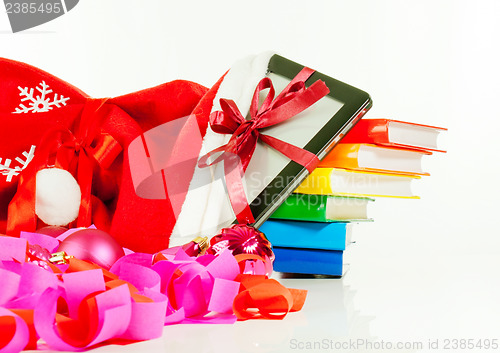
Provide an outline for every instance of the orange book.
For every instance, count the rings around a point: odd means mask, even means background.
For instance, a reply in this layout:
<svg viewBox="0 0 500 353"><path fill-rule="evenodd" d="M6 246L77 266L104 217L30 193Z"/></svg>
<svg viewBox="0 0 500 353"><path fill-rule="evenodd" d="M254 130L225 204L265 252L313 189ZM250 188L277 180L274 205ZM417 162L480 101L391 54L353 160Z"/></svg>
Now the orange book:
<svg viewBox="0 0 500 353"><path fill-rule="evenodd" d="M356 143L373 144L391 147L432 151L446 152L438 147L438 137L440 133L448 130L444 128L389 119L362 119L350 130L342 140L343 143Z"/></svg>
<svg viewBox="0 0 500 353"><path fill-rule="evenodd" d="M387 172L400 174L421 175L430 175L422 170L422 165L421 160L424 155L429 155L432 153L421 150L413 150L378 146L371 144L359 144L340 143L321 161L318 167L327 168L339 168L362 171Z"/></svg>

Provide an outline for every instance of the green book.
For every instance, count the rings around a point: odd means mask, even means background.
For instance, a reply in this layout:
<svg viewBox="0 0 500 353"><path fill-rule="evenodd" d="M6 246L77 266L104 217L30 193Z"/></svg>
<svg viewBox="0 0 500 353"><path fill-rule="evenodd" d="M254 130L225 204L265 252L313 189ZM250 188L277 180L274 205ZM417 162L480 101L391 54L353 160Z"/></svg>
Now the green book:
<svg viewBox="0 0 500 353"><path fill-rule="evenodd" d="M367 215L367 204L375 200L370 198L336 196L307 194L291 194L279 208L269 218L305 221L326 222L346 222L373 221Z"/></svg>

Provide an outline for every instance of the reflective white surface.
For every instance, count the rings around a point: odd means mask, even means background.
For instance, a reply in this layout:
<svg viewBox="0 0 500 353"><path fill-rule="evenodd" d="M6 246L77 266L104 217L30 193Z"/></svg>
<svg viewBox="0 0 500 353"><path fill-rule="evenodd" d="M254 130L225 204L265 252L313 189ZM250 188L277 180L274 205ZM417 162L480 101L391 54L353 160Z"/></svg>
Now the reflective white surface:
<svg viewBox="0 0 500 353"><path fill-rule="evenodd" d="M283 352L304 350L307 345L314 344L329 347L336 342L345 342L361 340L374 340L375 338L370 332L370 328L373 317L362 313L357 309L355 301L356 291L339 279L279 279L288 288L308 288L309 292L305 306L302 311L290 314L283 320L251 320L230 325L177 325L165 327L163 338L147 342L143 342L125 346L108 346L95 349L95 351L110 352L137 351L160 352Z"/></svg>
<svg viewBox="0 0 500 353"><path fill-rule="evenodd" d="M119 95L179 78L190 79L210 87L239 57L269 49L369 92L375 104L366 117L392 118L450 128L444 139L449 153L434 155L424 160L424 168L431 176L418 181L415 190L422 200L379 199L369 208L369 216L375 218L375 223L355 225L353 238L358 242L345 253L351 269L343 279L283 279L285 286L309 289L309 295L303 311L289 315L282 321L250 321L228 326L186 325L166 327L164 338L124 347L112 346L96 348L101 352L145 351L158 352L281 352L332 351L327 349L301 350L291 344L322 339L363 339L423 342L423 352L451 352L457 349L444 349L445 339L500 339L500 235L498 222L500 193L498 178L500 171L498 139L500 128L500 117L497 106L500 95L500 56L498 41L500 34L500 3L496 0L471 1L465 0L395 0L309 1L289 0L236 2L228 0L178 2L159 0L138 1L126 0L83 0L68 14L37 29L12 35L4 13L0 11L0 55L28 62L57 75L96 97ZM460 351L490 352L495 350L477 348ZM433 349L438 338L441 349Z"/></svg>

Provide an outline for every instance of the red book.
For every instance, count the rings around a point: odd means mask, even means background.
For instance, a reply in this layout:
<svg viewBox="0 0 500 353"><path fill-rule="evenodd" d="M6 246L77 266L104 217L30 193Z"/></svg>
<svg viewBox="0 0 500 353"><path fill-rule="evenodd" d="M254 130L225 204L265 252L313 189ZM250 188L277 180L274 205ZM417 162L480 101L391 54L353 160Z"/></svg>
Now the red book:
<svg viewBox="0 0 500 353"><path fill-rule="evenodd" d="M346 134L340 143L348 143L352 144L356 143L373 144L384 146L394 147L418 150L446 152L438 147L438 136L440 132L448 130L444 128L401 121L389 119L362 119Z"/></svg>

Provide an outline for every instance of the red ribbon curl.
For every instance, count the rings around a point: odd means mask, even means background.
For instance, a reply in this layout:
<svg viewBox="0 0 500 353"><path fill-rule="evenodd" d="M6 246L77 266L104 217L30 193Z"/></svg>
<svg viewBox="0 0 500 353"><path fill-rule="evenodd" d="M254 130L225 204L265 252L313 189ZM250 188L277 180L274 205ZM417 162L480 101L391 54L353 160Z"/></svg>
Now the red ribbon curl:
<svg viewBox="0 0 500 353"><path fill-rule="evenodd" d="M304 167L311 173L320 161L315 154L276 138L262 133L262 129L281 123L303 111L330 92L324 81L318 80L306 89L305 82L312 74L314 70L304 67L275 99L275 91L271 80L267 77L263 78L256 87L250 107L250 119L246 120L236 105L234 101L227 99L220 99L221 110L210 114L210 124L213 131L220 134L232 134L228 143L207 153L197 162L200 168L211 166L224 160L224 169L229 198L238 222L247 224L255 222L243 188L242 178L252 157L259 139L263 142ZM259 93L266 89L270 89L261 107L259 109ZM209 158L221 152L212 162L208 163Z"/></svg>
<svg viewBox="0 0 500 353"><path fill-rule="evenodd" d="M89 98L85 104L80 117L73 132L69 129L58 127L47 132L41 139L33 160L19 179L18 191L9 205L8 212L7 233L11 235L18 235L21 230L28 231L36 231L37 223L37 217L35 213L36 173L43 168L54 167L67 170L73 174L78 182L82 194L80 207L76 227L89 227L92 223L92 183L95 167L108 168L123 149L118 142L110 135L101 131L102 124L109 115L109 111L106 107L107 98L101 99L95 99Z"/></svg>

